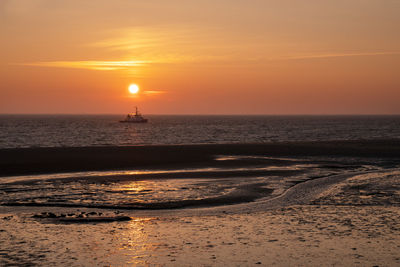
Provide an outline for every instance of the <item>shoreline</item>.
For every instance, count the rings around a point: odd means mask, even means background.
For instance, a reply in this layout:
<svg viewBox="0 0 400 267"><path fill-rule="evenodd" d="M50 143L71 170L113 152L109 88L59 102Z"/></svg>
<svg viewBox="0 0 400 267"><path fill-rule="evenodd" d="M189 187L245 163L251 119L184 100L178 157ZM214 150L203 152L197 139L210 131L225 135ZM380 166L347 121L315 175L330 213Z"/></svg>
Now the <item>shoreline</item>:
<svg viewBox="0 0 400 267"><path fill-rule="evenodd" d="M167 145L133 146L73 147L14 148L0 149L0 177L33 174L43 174L67 172L133 169L182 168L200 166L208 166L214 164L216 157L222 155L232 155L269 156L282 157L289 156L293 157L302 156L332 156L378 158L400 158L400 139L393 139L389 140L365 140L298 142L256 143L221 144Z"/></svg>

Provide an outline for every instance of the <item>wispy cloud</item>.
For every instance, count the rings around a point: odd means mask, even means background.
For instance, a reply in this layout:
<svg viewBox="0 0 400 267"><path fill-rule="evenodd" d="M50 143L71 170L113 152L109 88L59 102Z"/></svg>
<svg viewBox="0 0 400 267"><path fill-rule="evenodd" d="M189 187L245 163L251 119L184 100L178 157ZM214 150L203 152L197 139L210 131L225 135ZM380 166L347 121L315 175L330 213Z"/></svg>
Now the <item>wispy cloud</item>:
<svg viewBox="0 0 400 267"><path fill-rule="evenodd" d="M130 51L140 49L138 50L144 51L156 47L157 49L172 46L174 47L181 44L190 44L194 41L192 39L197 36L192 30L184 27L135 27L131 28L127 28L115 29L109 33L112 37L89 44L89 46L106 48L112 50Z"/></svg>
<svg viewBox="0 0 400 267"><path fill-rule="evenodd" d="M153 90L150 90L142 92L149 95L151 95L161 94L165 93L165 91Z"/></svg>
<svg viewBox="0 0 400 267"><path fill-rule="evenodd" d="M31 66L45 67L68 68L84 69L105 71L122 70L132 71L140 67L146 66L155 63L170 63L182 61L199 61L194 58L183 58L179 56L174 57L170 55L170 58L165 58L158 60L142 60L98 61L85 60L75 61L54 61L32 62L18 64L18 65ZM371 52L349 53L314 54L304 55L290 55L281 57L265 59L260 58L257 60L241 59L242 62L256 61L296 60L318 59L339 58L350 57L373 56L396 55L400 55L400 52L395 52ZM215 58L212 59L205 57L201 61L213 60L215 62L222 62L227 63L227 60L219 60ZM149 91L148 94L155 94L160 93L159 91Z"/></svg>
<svg viewBox="0 0 400 267"><path fill-rule="evenodd" d="M134 67L140 67L150 63L149 61L136 60L132 61L50 61L38 62L24 63L20 65L31 66L50 67L69 68L87 69L94 70L128 70Z"/></svg>
<svg viewBox="0 0 400 267"><path fill-rule="evenodd" d="M313 59L315 59L334 58L343 57L349 57L366 56L370 56L391 55L400 55L400 52L396 52L390 51L392 52L369 52L349 53L338 53L324 54L304 55L300 55L283 57L282 59L291 60Z"/></svg>
<svg viewBox="0 0 400 267"><path fill-rule="evenodd" d="M162 90L146 90L144 91L139 91L139 93L135 94L130 94L125 97L130 98L140 98L144 96L145 97L155 97L164 94L168 93L167 92Z"/></svg>
<svg viewBox="0 0 400 267"><path fill-rule="evenodd" d="M186 62L200 62L219 61L229 59L232 51L238 49L231 43L227 46L225 38L220 37L220 32L216 29L194 29L189 27L172 25L161 27L139 27L116 29L109 32L109 38L88 44L88 46L98 49L104 49L104 51L111 51L114 53L119 53L126 58L133 58L141 60L148 60L152 63L171 64Z"/></svg>

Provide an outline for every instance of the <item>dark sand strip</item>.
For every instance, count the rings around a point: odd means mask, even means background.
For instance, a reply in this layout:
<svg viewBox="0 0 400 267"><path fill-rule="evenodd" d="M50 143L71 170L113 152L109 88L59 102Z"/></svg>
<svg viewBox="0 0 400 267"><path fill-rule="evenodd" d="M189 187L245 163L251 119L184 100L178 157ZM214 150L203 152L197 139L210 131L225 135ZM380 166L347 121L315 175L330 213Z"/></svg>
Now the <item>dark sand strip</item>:
<svg viewBox="0 0 400 267"><path fill-rule="evenodd" d="M188 145L142 146L118 147L94 147L56 148L36 148L0 149L0 176L81 171L138 168L179 168L203 165L209 166L215 163L214 158L218 155L252 155L275 156L339 156L400 158L400 140L376 140L372 141L344 141L310 142L273 143L255 144L222 144Z"/></svg>

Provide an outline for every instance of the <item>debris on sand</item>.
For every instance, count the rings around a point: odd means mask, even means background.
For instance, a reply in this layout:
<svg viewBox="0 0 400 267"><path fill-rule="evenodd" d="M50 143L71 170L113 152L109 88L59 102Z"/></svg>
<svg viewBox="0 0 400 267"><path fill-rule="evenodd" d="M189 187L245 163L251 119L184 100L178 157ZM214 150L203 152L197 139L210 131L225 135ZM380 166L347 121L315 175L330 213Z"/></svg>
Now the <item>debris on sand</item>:
<svg viewBox="0 0 400 267"><path fill-rule="evenodd" d="M129 216L117 215L103 216L103 213L99 212L92 212L86 213L86 212L62 214L57 214L50 212L41 212L43 213L34 214L31 218L42 219L50 219L57 222L68 223L80 223L103 222L127 221L133 219Z"/></svg>

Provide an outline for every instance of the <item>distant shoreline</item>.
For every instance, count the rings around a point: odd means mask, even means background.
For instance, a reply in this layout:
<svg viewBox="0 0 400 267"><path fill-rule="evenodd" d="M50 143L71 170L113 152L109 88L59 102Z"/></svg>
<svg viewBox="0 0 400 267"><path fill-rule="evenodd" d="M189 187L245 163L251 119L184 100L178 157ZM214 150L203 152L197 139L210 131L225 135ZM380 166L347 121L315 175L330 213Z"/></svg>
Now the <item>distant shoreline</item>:
<svg viewBox="0 0 400 267"><path fill-rule="evenodd" d="M335 141L295 142L258 143L212 144L177 145L122 146L62 147L16 148L0 149L0 176L8 176L65 172L104 170L135 169L144 168L148 169L157 168L186 168L192 166L211 165L217 155L251 155L274 156L347 156L351 157L400 158L400 138L387 140L369 140Z"/></svg>

